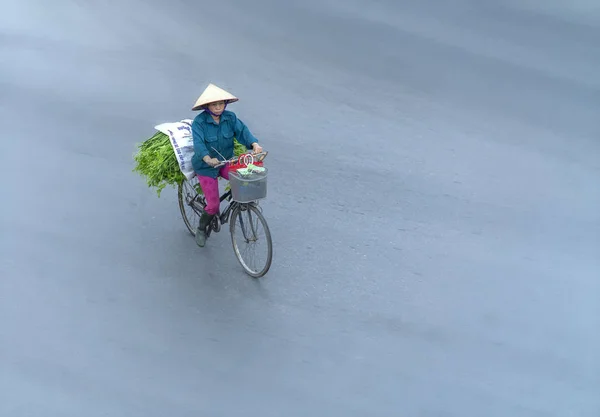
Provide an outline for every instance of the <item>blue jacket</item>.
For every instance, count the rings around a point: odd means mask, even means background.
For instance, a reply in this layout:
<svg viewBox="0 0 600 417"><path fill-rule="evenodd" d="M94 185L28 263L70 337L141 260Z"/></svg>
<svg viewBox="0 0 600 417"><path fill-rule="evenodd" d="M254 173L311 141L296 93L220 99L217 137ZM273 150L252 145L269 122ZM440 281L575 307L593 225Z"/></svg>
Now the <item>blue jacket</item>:
<svg viewBox="0 0 600 417"><path fill-rule="evenodd" d="M194 119L192 125L192 134L195 154L192 158L192 164L195 171L198 175L217 178L220 168L214 168L204 162L203 159L206 155L222 160L221 154L224 158L229 159L234 156L234 138L241 144L250 149L253 143L258 143L258 141L249 130L247 127L233 112L225 110L220 118L220 122L218 125L209 113L205 111L198 114Z"/></svg>

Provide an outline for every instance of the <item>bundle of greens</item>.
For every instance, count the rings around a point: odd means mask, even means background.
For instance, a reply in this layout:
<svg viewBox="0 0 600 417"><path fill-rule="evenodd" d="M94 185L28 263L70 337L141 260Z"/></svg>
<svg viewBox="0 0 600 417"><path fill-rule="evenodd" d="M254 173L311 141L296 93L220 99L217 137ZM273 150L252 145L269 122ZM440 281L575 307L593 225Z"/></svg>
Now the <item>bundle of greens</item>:
<svg viewBox="0 0 600 417"><path fill-rule="evenodd" d="M138 146L138 152L134 155L135 167L132 171L138 173L146 179L148 187L155 188L159 199L163 189L168 185L177 188L178 184L186 179L179 167L177 159L168 135L159 131ZM247 152L247 148L241 144L234 138L234 155L238 156ZM202 195L201 186L197 184L196 190Z"/></svg>

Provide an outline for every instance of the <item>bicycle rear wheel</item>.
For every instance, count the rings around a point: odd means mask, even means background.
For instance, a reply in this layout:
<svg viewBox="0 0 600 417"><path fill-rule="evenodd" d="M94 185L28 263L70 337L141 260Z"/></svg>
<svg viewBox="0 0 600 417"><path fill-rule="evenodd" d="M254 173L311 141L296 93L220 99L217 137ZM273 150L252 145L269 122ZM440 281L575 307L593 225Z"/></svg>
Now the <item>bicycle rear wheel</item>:
<svg viewBox="0 0 600 417"><path fill-rule="evenodd" d="M272 243L271 234L267 222L257 206L246 204L238 204L231 214L230 225L230 231L234 252L239 262L247 274L255 278L263 277L270 268L272 261ZM256 261L253 254L260 243L266 244L266 248L260 251L264 256L264 261Z"/></svg>
<svg viewBox="0 0 600 417"><path fill-rule="evenodd" d="M195 236L202 210L205 205L204 198L203 196L198 194L196 187L198 183L197 179L195 177L190 180L185 179L179 183L178 190L178 196L179 206L183 220L187 228L192 235Z"/></svg>

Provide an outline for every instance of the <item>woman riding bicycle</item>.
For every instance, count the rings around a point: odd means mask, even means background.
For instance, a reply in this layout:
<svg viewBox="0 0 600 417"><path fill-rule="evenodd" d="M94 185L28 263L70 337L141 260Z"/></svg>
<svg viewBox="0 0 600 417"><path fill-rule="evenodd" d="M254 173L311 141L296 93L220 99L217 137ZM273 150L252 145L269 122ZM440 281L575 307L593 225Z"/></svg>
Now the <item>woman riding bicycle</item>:
<svg viewBox="0 0 600 417"><path fill-rule="evenodd" d="M220 203L218 176L229 179L228 169L227 165L217 168L223 159L231 159L234 155L234 138L248 149L252 149L256 153L261 153L262 149L257 140L244 123L231 111L225 110L228 104L240 100L226 91L210 83L194 104L193 111L204 110L195 117L192 126L192 131L195 154L192 158L192 164L198 179L206 200L206 207L201 216L196 234L196 243L202 248L207 240L205 231L215 215L219 213Z"/></svg>

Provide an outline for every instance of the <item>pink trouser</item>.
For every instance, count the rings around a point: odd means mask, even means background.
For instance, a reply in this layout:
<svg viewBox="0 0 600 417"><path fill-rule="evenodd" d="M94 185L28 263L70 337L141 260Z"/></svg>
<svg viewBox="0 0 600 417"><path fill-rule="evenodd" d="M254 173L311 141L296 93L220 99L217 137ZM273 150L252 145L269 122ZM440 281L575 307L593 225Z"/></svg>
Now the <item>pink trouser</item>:
<svg viewBox="0 0 600 417"><path fill-rule="evenodd" d="M213 215L218 213L220 208L220 200L218 178L214 178L207 176L196 175L198 179L206 200L207 206L206 204L205 210L207 213ZM224 165L219 171L219 175L225 179L229 181L229 176L228 167Z"/></svg>

